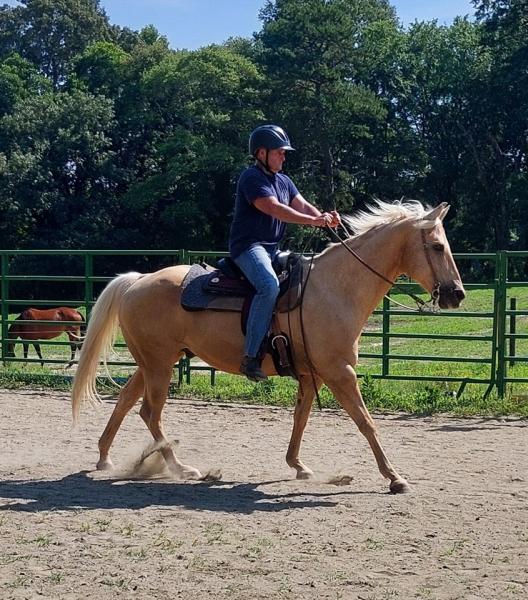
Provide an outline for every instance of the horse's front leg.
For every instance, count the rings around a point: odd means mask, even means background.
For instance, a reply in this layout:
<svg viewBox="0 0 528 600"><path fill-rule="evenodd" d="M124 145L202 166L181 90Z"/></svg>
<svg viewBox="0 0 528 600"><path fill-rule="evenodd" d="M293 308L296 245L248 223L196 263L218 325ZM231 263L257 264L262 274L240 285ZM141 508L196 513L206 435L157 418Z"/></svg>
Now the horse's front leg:
<svg viewBox="0 0 528 600"><path fill-rule="evenodd" d="M294 415L294 423L286 457L286 461L289 466L297 471L296 479L308 479L313 477L313 471L310 469L300 460L299 455L302 438L309 416L316 391L320 389L322 382L314 374L314 379L310 376L300 376L297 398Z"/></svg>
<svg viewBox="0 0 528 600"><path fill-rule="evenodd" d="M398 474L388 459L381 445L374 422L362 398L355 371L348 363L337 372L333 373L329 378L325 378L325 382L332 391L338 401L355 422L360 431L366 438L373 452L381 474L390 481L390 491L394 493L401 493L409 491L410 487L406 480Z"/></svg>

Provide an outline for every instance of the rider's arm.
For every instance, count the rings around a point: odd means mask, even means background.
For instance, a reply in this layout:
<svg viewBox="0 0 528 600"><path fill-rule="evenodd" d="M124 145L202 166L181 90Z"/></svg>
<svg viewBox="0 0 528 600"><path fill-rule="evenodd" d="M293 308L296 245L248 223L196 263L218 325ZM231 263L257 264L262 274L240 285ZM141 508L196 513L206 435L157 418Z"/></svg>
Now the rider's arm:
<svg viewBox="0 0 528 600"><path fill-rule="evenodd" d="M304 213L294 207L295 200L297 196L292 201L292 206L288 206L279 202L274 196L257 198L253 201L253 205L262 212L284 222L296 224L318 226L323 227L331 223L332 217L327 213L321 213L315 209L317 213Z"/></svg>
<svg viewBox="0 0 528 600"><path fill-rule="evenodd" d="M299 193L295 196L291 202L290 206L295 210L301 213L314 216L319 216L323 213L311 204Z"/></svg>
<svg viewBox="0 0 528 600"><path fill-rule="evenodd" d="M320 216L322 212L306 200L304 198L299 192L292 200L291 205L294 209L305 214ZM325 214L331 214L331 222L327 224L331 227L336 227L341 224L341 218L339 213L335 210Z"/></svg>

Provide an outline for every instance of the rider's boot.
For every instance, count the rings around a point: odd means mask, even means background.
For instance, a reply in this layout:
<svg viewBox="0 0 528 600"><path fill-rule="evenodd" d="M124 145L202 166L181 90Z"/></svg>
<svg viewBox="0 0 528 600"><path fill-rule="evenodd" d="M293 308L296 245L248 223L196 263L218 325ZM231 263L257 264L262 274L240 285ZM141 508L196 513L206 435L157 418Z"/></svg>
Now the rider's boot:
<svg viewBox="0 0 528 600"><path fill-rule="evenodd" d="M267 379L266 374L262 371L261 366L261 362L259 358L253 357L245 356L240 366L240 372L246 376L250 380L256 382L262 381Z"/></svg>

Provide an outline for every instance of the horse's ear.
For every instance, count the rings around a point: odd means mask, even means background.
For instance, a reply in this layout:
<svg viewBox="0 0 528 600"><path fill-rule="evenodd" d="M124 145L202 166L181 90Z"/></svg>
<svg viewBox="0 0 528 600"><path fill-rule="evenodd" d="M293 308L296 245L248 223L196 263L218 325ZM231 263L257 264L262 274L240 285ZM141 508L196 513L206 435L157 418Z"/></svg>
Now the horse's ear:
<svg viewBox="0 0 528 600"><path fill-rule="evenodd" d="M443 220L450 208L450 205L445 202L443 202L429 212L424 218L427 220L435 221L436 219Z"/></svg>

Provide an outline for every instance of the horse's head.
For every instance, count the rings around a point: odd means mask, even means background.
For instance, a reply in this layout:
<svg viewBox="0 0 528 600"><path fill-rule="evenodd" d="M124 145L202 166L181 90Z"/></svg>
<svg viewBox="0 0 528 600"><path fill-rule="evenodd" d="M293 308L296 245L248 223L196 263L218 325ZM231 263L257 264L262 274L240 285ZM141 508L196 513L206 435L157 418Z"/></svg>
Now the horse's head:
<svg viewBox="0 0 528 600"><path fill-rule="evenodd" d="M465 297L465 291L448 242L443 225L443 220L449 209L448 203L443 203L428 212L421 218L413 222L413 233L409 238L405 248L402 269L412 278L431 294L441 308L457 308Z"/></svg>

